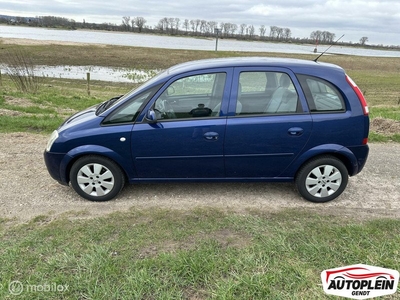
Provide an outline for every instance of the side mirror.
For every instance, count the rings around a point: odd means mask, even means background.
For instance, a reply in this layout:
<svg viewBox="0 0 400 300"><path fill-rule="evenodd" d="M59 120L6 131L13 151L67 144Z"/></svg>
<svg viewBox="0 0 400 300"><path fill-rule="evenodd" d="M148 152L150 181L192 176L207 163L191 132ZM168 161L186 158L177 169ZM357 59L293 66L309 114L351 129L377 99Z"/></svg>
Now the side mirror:
<svg viewBox="0 0 400 300"><path fill-rule="evenodd" d="M152 109L151 109L147 112L146 117L146 118L149 122L150 123L156 123L158 118L157 119L157 115L156 112Z"/></svg>
<svg viewBox="0 0 400 300"><path fill-rule="evenodd" d="M166 93L168 96L174 95L175 93L175 88L172 86L171 86L167 88Z"/></svg>

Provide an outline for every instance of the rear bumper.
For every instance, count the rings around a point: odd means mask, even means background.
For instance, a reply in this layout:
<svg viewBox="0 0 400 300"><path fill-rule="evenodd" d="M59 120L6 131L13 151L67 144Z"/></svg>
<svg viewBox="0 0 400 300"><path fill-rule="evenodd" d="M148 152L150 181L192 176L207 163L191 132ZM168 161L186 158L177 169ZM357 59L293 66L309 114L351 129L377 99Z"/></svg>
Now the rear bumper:
<svg viewBox="0 0 400 300"><path fill-rule="evenodd" d="M369 151L369 146L367 145L361 145L363 146L348 147L348 148L354 155L356 159L356 165L353 166L353 173L348 175L353 176L361 172L365 165L368 157Z"/></svg>

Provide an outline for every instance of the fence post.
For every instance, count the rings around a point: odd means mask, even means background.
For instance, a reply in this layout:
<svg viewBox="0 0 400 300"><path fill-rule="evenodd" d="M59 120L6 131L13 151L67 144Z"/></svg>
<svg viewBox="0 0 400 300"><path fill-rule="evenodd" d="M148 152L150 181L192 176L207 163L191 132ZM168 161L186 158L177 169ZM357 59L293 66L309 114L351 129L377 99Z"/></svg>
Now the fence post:
<svg viewBox="0 0 400 300"><path fill-rule="evenodd" d="M87 91L89 97L90 95L90 72L87 72L86 76L87 74Z"/></svg>
<svg viewBox="0 0 400 300"><path fill-rule="evenodd" d="M2 86L2 79L1 68L0 71L0 86Z"/></svg>

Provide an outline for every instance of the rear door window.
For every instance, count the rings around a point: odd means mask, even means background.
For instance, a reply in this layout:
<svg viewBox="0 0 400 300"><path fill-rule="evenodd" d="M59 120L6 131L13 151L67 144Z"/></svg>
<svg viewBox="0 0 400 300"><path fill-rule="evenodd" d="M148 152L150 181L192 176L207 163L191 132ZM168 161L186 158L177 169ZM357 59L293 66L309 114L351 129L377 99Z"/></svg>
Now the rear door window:
<svg viewBox="0 0 400 300"><path fill-rule="evenodd" d="M310 76L306 75L298 75L299 80L305 94L309 108L311 112L345 112L345 106L342 95L336 87L327 81L320 78Z"/></svg>
<svg viewBox="0 0 400 300"><path fill-rule="evenodd" d="M281 72L245 71L247 72L240 72L238 88L238 96L236 110L236 115L258 115L281 114L289 114L299 112L298 97L297 92L289 75Z"/></svg>

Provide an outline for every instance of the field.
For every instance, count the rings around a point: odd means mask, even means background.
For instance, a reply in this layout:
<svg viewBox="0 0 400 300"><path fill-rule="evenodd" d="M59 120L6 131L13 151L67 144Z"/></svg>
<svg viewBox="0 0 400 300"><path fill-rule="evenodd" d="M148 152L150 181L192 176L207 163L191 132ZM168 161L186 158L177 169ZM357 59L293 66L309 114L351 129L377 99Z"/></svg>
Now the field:
<svg viewBox="0 0 400 300"><path fill-rule="evenodd" d="M132 200L132 208L127 211L93 217L90 213L90 207L85 211L72 211L55 216L46 212L26 222L11 218L0 218L0 299L14 299L17 292L19 299L335 299L324 294L319 273L325 269L360 263L400 270L400 219L377 217L362 207L350 215L338 214L336 210L321 209L321 205L300 208L271 211L268 207L248 208L233 211L214 207L193 207L186 209L147 208L139 207ZM68 116L74 112L130 90L135 85L92 81L88 96L86 81L42 78L37 93L21 93L3 73L0 82L0 133L25 132L41 135L50 133ZM177 63L195 59L234 56L265 56L265 53L246 53L191 51L84 45L32 45L27 43L18 46L38 65L91 65L148 69L163 69ZM340 56L322 56L321 61L334 63L343 67L362 89L370 106L372 130L369 141L379 142L400 141L400 58L375 58ZM0 63L7 60L7 53L17 46L4 41L0 45ZM8 174L7 163L0 152L0 181ZM23 189L26 177L21 179L20 188L14 193L30 193ZM308 59L313 57L293 54L285 56ZM10 285L14 280L22 283L22 291L15 285ZM399 288L397 293L384 299L399 299ZM25 165L26 173L30 175L29 165ZM113 205L117 200L104 204ZM283 54L267 54L272 57Z"/></svg>

